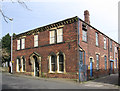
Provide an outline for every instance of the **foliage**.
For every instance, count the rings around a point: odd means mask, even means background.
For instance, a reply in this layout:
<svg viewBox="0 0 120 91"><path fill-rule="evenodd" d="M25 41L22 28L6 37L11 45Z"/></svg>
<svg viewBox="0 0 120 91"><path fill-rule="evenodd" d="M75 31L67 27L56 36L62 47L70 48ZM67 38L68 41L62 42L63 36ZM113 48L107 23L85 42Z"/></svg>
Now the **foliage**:
<svg viewBox="0 0 120 91"><path fill-rule="evenodd" d="M11 50L11 36L8 34L10 33L6 34L7 35L3 36L0 42L1 46L2 46L2 50L0 50L0 51L2 54L2 62L9 61L10 61L10 58L11 54L10 56ZM13 33L13 37L14 36L17 34Z"/></svg>

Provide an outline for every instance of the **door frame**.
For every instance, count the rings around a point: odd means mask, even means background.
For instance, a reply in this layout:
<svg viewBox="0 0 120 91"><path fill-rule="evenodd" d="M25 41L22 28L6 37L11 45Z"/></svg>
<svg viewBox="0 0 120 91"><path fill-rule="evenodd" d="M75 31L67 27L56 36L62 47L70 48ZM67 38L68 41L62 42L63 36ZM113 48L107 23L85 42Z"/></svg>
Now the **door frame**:
<svg viewBox="0 0 120 91"><path fill-rule="evenodd" d="M90 61L90 77L94 76L93 75L93 58L91 56Z"/></svg>

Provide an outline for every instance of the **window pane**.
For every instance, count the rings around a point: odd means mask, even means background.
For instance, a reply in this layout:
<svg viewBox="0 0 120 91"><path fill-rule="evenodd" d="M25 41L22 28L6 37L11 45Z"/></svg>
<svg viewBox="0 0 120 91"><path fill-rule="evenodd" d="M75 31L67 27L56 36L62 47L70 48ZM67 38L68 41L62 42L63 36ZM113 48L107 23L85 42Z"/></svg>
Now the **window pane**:
<svg viewBox="0 0 120 91"><path fill-rule="evenodd" d="M26 48L25 47L25 39L23 39L21 40L22 44L22 49Z"/></svg>
<svg viewBox="0 0 120 91"><path fill-rule="evenodd" d="M25 71L25 59L23 57L23 71Z"/></svg>
<svg viewBox="0 0 120 91"><path fill-rule="evenodd" d="M34 35L34 47L37 47L38 45L38 35Z"/></svg>
<svg viewBox="0 0 120 91"><path fill-rule="evenodd" d="M62 29L57 29L57 43L62 42L63 42L63 29L61 28Z"/></svg>
<svg viewBox="0 0 120 91"><path fill-rule="evenodd" d="M50 44L56 43L55 42L55 31L50 31Z"/></svg>
<svg viewBox="0 0 120 91"><path fill-rule="evenodd" d="M96 33L96 46L98 46L98 33Z"/></svg>
<svg viewBox="0 0 120 91"><path fill-rule="evenodd" d="M104 49L106 49L106 38L104 36Z"/></svg>
<svg viewBox="0 0 120 91"><path fill-rule="evenodd" d="M83 29L82 34L82 40L86 42L87 40L87 31L84 31Z"/></svg>
<svg viewBox="0 0 120 91"><path fill-rule="evenodd" d="M59 57L59 71L64 71L64 58L62 54L60 54Z"/></svg>
<svg viewBox="0 0 120 91"><path fill-rule="evenodd" d="M97 64L96 65L98 71L99 69L99 55L97 53L96 58Z"/></svg>
<svg viewBox="0 0 120 91"><path fill-rule="evenodd" d="M64 68L63 64L59 64L59 71L64 71Z"/></svg>
<svg viewBox="0 0 120 91"><path fill-rule="evenodd" d="M55 64L50 65L52 66L52 71L55 71Z"/></svg>
<svg viewBox="0 0 120 91"><path fill-rule="evenodd" d="M17 50L20 50L20 40L17 40Z"/></svg>
<svg viewBox="0 0 120 91"><path fill-rule="evenodd" d="M55 71L55 56L51 56L51 71Z"/></svg>

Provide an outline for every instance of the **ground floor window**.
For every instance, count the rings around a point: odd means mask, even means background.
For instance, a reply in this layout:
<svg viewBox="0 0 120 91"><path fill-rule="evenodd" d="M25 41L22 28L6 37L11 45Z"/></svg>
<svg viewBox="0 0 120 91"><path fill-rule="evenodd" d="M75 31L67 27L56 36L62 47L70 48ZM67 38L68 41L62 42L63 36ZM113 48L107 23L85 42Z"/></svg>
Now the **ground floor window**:
<svg viewBox="0 0 120 91"><path fill-rule="evenodd" d="M107 70L107 58L108 57L104 56L105 62L105 70Z"/></svg>
<svg viewBox="0 0 120 91"><path fill-rule="evenodd" d="M19 57L17 60L17 72L20 72L21 66L21 61Z"/></svg>
<svg viewBox="0 0 120 91"><path fill-rule="evenodd" d="M25 57L22 57L22 71L25 71Z"/></svg>
<svg viewBox="0 0 120 91"><path fill-rule="evenodd" d="M96 69L99 70L99 56L100 55L96 54Z"/></svg>
<svg viewBox="0 0 120 91"><path fill-rule="evenodd" d="M55 72L55 55L51 55L49 61L50 59L49 63L50 62L49 66L50 64L50 72Z"/></svg>
<svg viewBox="0 0 120 91"><path fill-rule="evenodd" d="M63 54L59 54L58 57L59 55L58 65L59 65L58 69L59 67L59 71L63 72L64 70L64 58Z"/></svg>

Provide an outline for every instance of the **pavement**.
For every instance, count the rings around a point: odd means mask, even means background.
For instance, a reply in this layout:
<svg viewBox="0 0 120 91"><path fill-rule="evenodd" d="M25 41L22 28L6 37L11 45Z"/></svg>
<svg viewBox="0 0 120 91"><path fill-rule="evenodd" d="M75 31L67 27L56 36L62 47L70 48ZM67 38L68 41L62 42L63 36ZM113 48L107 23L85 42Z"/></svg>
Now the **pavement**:
<svg viewBox="0 0 120 91"><path fill-rule="evenodd" d="M120 87L116 84L118 84L118 74L112 74L109 76L104 77L93 80L91 80L86 82L80 83L75 81L77 80L71 79L73 80L69 79L55 78L45 78L35 77L23 75L12 74L6 73L2 73L2 89L119 89Z"/></svg>

